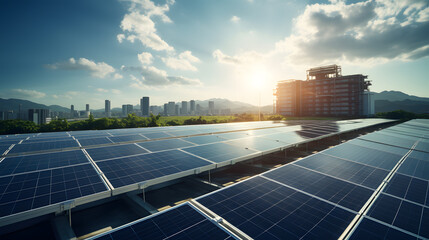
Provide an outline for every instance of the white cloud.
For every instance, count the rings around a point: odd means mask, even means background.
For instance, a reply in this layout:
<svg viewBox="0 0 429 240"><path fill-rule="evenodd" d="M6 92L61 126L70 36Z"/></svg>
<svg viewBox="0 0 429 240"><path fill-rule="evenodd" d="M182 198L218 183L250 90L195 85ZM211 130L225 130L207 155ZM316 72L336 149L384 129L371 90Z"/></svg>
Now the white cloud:
<svg viewBox="0 0 429 240"><path fill-rule="evenodd" d="M101 92L108 92L108 90L106 89L101 88L97 88L96 91Z"/></svg>
<svg viewBox="0 0 429 240"><path fill-rule="evenodd" d="M14 97L23 98L42 98L46 96L46 94L45 93L34 90L20 89L14 89L12 90L12 94Z"/></svg>
<svg viewBox="0 0 429 240"><path fill-rule="evenodd" d="M120 90L116 89L111 89L111 92L114 94L121 94L122 92Z"/></svg>
<svg viewBox="0 0 429 240"><path fill-rule="evenodd" d="M117 37L118 42L121 43L122 43L125 38L125 35L123 34L118 34Z"/></svg>
<svg viewBox="0 0 429 240"><path fill-rule="evenodd" d="M101 88L97 88L96 91L99 92L104 93L108 93L110 92L114 94L120 94L121 92L121 91L116 89L112 89L110 90Z"/></svg>
<svg viewBox="0 0 429 240"><path fill-rule="evenodd" d="M59 96L55 94L51 96L55 99L58 99L59 97Z"/></svg>
<svg viewBox="0 0 429 240"><path fill-rule="evenodd" d="M381 63L395 59L408 60L429 56L429 22L427 0L408 0L404 1L396 0L369 0L352 4L347 4L343 1L333 1L329 4L318 4L308 5L303 14L294 20L294 33L276 44L276 51L284 53L289 64L320 64L336 62L346 62L354 64Z"/></svg>
<svg viewBox="0 0 429 240"><path fill-rule="evenodd" d="M152 63L153 59L153 57L151 53L147 52L143 52L140 54L138 54L138 60L139 60L141 64L146 65L146 64L149 65Z"/></svg>
<svg viewBox="0 0 429 240"><path fill-rule="evenodd" d="M121 74L117 73L116 72L113 76L113 79L117 80L118 79L122 79L123 77Z"/></svg>
<svg viewBox="0 0 429 240"><path fill-rule="evenodd" d="M240 20L240 18L236 16L234 16L229 20L234 23L238 23Z"/></svg>
<svg viewBox="0 0 429 240"><path fill-rule="evenodd" d="M193 56L191 51L184 51L177 56L179 57L174 57L162 58L162 61L169 67L173 69L181 70L196 71L197 71L197 68L192 64L200 62L200 61L197 57Z"/></svg>
<svg viewBox="0 0 429 240"><path fill-rule="evenodd" d="M124 67L123 70L126 71L138 71L141 75L140 79L133 75L129 75L132 81L130 86L132 87L141 88L156 87L176 85L201 85L201 81L197 79L193 79L181 76L169 76L166 71L157 68L153 66L144 66L140 67Z"/></svg>
<svg viewBox="0 0 429 240"><path fill-rule="evenodd" d="M173 1L169 1L163 5L155 5L152 1L148 0L131 0L131 5L129 9L129 13L125 15L121 23L121 29L129 35L127 36L124 35L117 38L120 43L126 37L127 41L133 42L137 39L145 46L153 49L159 51L165 50L168 51L173 51L174 49L159 36L155 27L155 24L151 18L154 17L159 17L163 22L167 23L171 23L171 20L165 13L169 11L169 6L175 2Z"/></svg>
<svg viewBox="0 0 429 240"><path fill-rule="evenodd" d="M115 69L111 66L108 64L104 62L99 62L97 63L91 60L84 58L75 59L71 57L68 61L51 64L48 64L45 66L51 69L75 70L84 70L90 72L91 76L98 78L105 78L110 76L114 73L115 73ZM120 74L114 74L113 77L114 79L121 78Z"/></svg>
<svg viewBox="0 0 429 240"><path fill-rule="evenodd" d="M212 54L213 56L218 62L226 64L238 65L249 64L253 63L256 61L262 61L266 56L262 54L255 51L250 51L235 55L236 56L231 56L224 54L221 50L217 49Z"/></svg>

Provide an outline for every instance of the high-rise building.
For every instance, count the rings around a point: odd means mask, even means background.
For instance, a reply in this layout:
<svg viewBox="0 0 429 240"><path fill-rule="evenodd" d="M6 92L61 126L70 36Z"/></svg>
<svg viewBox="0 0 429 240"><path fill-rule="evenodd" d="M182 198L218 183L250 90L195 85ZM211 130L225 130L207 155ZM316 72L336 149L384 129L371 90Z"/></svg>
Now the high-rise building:
<svg viewBox="0 0 429 240"><path fill-rule="evenodd" d="M148 117L150 112L149 111L149 97L144 97L140 99L140 106L142 114L142 116L147 117Z"/></svg>
<svg viewBox="0 0 429 240"><path fill-rule="evenodd" d="M179 105L175 105L175 114L173 114L177 116L180 115L180 106Z"/></svg>
<svg viewBox="0 0 429 240"><path fill-rule="evenodd" d="M75 114L74 105L71 105L70 112L70 118L74 118L75 116Z"/></svg>
<svg viewBox="0 0 429 240"><path fill-rule="evenodd" d="M129 113L130 114L133 113L133 105L129 104L124 104L126 105L122 105L122 115L123 117L127 117Z"/></svg>
<svg viewBox="0 0 429 240"><path fill-rule="evenodd" d="M181 115L187 115L188 113L188 102L186 101L182 101L181 111Z"/></svg>
<svg viewBox="0 0 429 240"><path fill-rule="evenodd" d="M196 111L195 100L191 100L190 103L190 113L191 115L195 115Z"/></svg>
<svg viewBox="0 0 429 240"><path fill-rule="evenodd" d="M89 104L86 104L86 111L90 112L88 111L90 111L90 107Z"/></svg>
<svg viewBox="0 0 429 240"><path fill-rule="evenodd" d="M209 115L214 115L214 101L209 101L208 104L209 110L208 114L209 112Z"/></svg>
<svg viewBox="0 0 429 240"><path fill-rule="evenodd" d="M29 109L28 112L29 120L34 122L36 124L46 124L50 120L49 115L50 115L49 110L50 109Z"/></svg>
<svg viewBox="0 0 429 240"><path fill-rule="evenodd" d="M197 115L201 115L201 108L200 104L196 104L196 113Z"/></svg>
<svg viewBox="0 0 429 240"><path fill-rule="evenodd" d="M111 104L110 100L105 100L105 117L111 117Z"/></svg>
<svg viewBox="0 0 429 240"><path fill-rule="evenodd" d="M372 84L367 80L367 76L361 74L341 76L341 67L337 65L329 65L331 66L318 67L307 70L307 80L287 80L278 82L275 94L276 98L276 113L287 116L337 116L358 117L368 115L365 111L370 112L372 104L370 97L368 87ZM364 104L371 105L365 108Z"/></svg>
<svg viewBox="0 0 429 240"><path fill-rule="evenodd" d="M166 117L168 114L168 105L166 102L164 105L163 113Z"/></svg>
<svg viewBox="0 0 429 240"><path fill-rule="evenodd" d="M168 115L172 116L175 115L175 102L168 102Z"/></svg>

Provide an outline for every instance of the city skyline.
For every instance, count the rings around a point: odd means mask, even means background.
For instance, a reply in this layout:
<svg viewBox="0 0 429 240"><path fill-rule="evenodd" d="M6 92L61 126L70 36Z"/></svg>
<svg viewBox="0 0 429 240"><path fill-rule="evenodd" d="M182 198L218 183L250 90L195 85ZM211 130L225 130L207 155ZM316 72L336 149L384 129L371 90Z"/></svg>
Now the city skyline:
<svg viewBox="0 0 429 240"><path fill-rule="evenodd" d="M346 75L360 73L369 76L368 80L373 80L371 91L395 90L422 97L429 97L429 88L427 83L429 46L429 18L427 1L321 1L317 2L272 0L268 3L256 0L218 1L213 2L159 1L142 0L138 1L84 1L62 2L52 1L36 2L30 1L1 3L1 16L5 37L0 39L1 63L0 77L2 84L0 94L1 98L21 98L49 105L56 104L66 107L72 105L83 106L90 101L92 109L102 109L105 105L105 98L111 100L114 108L129 103L137 103L142 96L150 96L152 105L161 105L172 100L223 98L258 105L257 95L261 93L261 105L268 105L273 103L273 91L278 81L288 79L305 79L304 71L312 67L339 63Z"/></svg>

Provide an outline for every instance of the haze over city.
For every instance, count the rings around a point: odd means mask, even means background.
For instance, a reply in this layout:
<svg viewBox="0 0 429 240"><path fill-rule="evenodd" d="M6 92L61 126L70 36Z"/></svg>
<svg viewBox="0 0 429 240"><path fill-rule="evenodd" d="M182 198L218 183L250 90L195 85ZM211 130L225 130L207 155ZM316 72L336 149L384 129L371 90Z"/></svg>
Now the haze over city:
<svg viewBox="0 0 429 240"><path fill-rule="evenodd" d="M1 61L0 76L2 87L0 91L1 98L21 98L45 104L56 104L67 107L73 104L83 109L86 103L91 103L91 108L104 108L104 99L110 99L114 108L126 103L137 104L141 96L151 96L151 104L160 105L166 102L195 99L224 98L258 105L257 94L261 93L261 105L273 104L272 94L278 80L289 79L305 79L305 70L311 67L335 63L341 65L344 73L350 74L361 73L369 76L373 83L370 91L396 90L423 97L429 97L427 80L429 61L429 14L427 1L296 1L273 0L269 1L248 0L226 1L134 1L9 1L1 3L0 14L3 36L0 40Z"/></svg>

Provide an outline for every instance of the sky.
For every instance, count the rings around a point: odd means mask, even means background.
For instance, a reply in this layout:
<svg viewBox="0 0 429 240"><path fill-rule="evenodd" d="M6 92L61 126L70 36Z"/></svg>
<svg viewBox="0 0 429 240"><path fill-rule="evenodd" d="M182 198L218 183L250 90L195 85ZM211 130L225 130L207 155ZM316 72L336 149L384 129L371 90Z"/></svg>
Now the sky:
<svg viewBox="0 0 429 240"><path fill-rule="evenodd" d="M94 109L104 108L104 99L110 99L113 107L118 107L124 104L138 104L141 97L150 96L150 105L161 105L169 101L205 100L211 98L225 98L257 105L273 104L273 91L278 80L293 79L306 80L306 70L312 67L334 64L342 65L342 75L365 74L372 82L371 91L395 90L422 97L429 97L429 0L312 1L292 0L197 0L89 0L47 0L35 1L7 0L0 2L0 98L19 98L49 105L55 104L68 107L73 103L76 109L84 109L87 102Z"/></svg>

